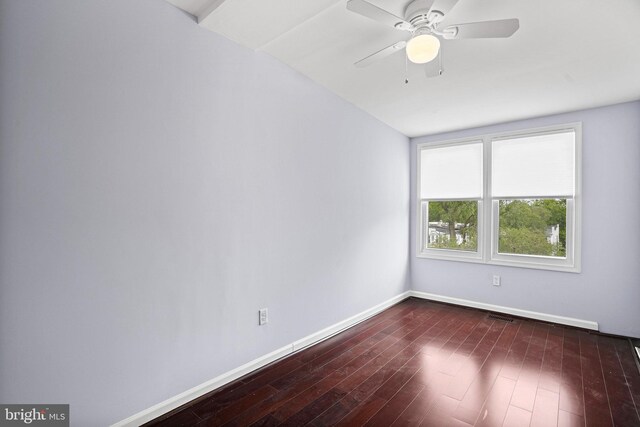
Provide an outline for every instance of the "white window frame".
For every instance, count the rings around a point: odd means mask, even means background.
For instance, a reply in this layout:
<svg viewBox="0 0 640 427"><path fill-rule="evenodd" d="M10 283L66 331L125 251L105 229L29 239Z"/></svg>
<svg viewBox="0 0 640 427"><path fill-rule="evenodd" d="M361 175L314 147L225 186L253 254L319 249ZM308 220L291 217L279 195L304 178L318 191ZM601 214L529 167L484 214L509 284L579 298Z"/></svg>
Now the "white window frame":
<svg viewBox="0 0 640 427"><path fill-rule="evenodd" d="M468 138L417 144L416 194L417 208L416 216L417 226L417 257L424 258L459 261L579 273L581 269L581 230L582 208L582 122L577 122L530 129L494 133ZM575 135L575 188L574 195L561 195L545 197L552 198L567 199L566 244L566 257L562 258L557 257L515 254L503 254L498 252L499 215L498 216L499 201L506 198L493 198L491 192L491 178L492 174L491 151L493 141L565 132L573 131ZM478 247L476 252L430 248L425 247L425 238L428 231L428 212L424 205L430 199L420 199L421 150L425 149L482 142L483 146L483 196L478 202ZM538 199L541 197L519 197L514 199ZM478 200L476 199L448 199L452 200Z"/></svg>
<svg viewBox="0 0 640 427"><path fill-rule="evenodd" d="M484 224L484 208L483 197L477 198L428 198L422 199L420 185L421 157L420 153L423 148L428 149L432 149L459 145L476 144L483 144L483 176L486 163L484 157L486 156L484 142L481 138L475 137L442 142L443 143L429 143L419 144L417 160L418 170L417 178L418 222L418 256L428 258L451 260L462 260L470 262L484 262L483 258ZM435 248L428 248L426 244L428 231L428 201L478 201L477 236L477 252L459 250Z"/></svg>

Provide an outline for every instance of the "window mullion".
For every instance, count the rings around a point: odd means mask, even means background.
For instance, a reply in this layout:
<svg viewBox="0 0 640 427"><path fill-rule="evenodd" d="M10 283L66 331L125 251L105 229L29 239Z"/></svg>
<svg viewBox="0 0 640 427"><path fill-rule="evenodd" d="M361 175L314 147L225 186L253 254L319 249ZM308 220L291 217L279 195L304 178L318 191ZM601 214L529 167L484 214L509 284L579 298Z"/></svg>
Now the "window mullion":
<svg viewBox="0 0 640 427"><path fill-rule="evenodd" d="M486 137L483 140L483 158L484 162L483 167L484 174L483 175L483 202L483 238L482 243L483 251L483 261L488 262L492 257L493 226L492 225L493 217L492 213L491 190L491 140Z"/></svg>
<svg viewBox="0 0 640 427"><path fill-rule="evenodd" d="M491 134L480 137L435 143L424 143L417 146L418 163L417 188L419 231L419 256L443 259L454 259L512 266L569 271L579 271L581 171L581 130L579 122L533 130ZM474 176L463 172L474 169L474 164L483 167L479 174L482 181L476 190L483 191L480 198L453 197L469 195L468 177ZM477 222L474 230L466 218L471 211L463 205L450 207L449 202L477 202ZM467 155L470 151L462 150L460 146L482 143L482 163L473 163ZM539 196L512 196L521 193L555 193L554 189L563 194ZM571 164L566 153L572 148L576 159ZM574 132L573 148L568 140L567 132ZM472 238L476 234L475 252L468 249L474 247ZM574 167L573 181L567 167ZM504 192L505 196L495 196L492 190L495 185L496 195ZM566 223L566 229L555 227L561 223ZM564 209L566 218L557 217ZM451 225L455 223L455 242ZM505 160L496 166L491 162ZM438 211L429 212L429 205ZM449 146L458 148L445 152ZM555 203L542 200L560 200ZM559 134L557 139L552 138L554 134Z"/></svg>

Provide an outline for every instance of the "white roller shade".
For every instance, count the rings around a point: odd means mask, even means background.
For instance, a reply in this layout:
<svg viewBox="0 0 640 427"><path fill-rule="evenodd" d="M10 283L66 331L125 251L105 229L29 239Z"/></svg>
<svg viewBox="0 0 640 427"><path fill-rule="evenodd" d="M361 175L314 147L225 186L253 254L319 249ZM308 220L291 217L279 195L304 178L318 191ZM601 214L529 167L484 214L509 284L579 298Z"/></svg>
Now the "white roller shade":
<svg viewBox="0 0 640 427"><path fill-rule="evenodd" d="M560 133L492 141L492 196L496 198L505 197L534 197L557 196L574 196L575 190L575 135L574 130Z"/></svg>
<svg viewBox="0 0 640 427"><path fill-rule="evenodd" d="M422 149L420 155L420 198L425 199L444 199L481 198L483 186L483 151L482 142L477 143Z"/></svg>

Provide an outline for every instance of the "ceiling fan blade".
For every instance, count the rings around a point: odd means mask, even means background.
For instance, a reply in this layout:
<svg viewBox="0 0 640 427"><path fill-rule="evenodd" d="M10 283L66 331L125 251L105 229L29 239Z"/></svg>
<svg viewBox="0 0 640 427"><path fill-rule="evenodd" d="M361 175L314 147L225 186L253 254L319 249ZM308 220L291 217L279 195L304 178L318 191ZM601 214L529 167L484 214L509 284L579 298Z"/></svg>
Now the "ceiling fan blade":
<svg viewBox="0 0 640 427"><path fill-rule="evenodd" d="M443 15L447 15L453 8L456 4L457 4L458 0L435 0L430 9L430 13L435 11L439 12Z"/></svg>
<svg viewBox="0 0 640 427"><path fill-rule="evenodd" d="M368 66L375 62L392 54L402 50L406 45L406 41L401 41L382 49L358 61L354 64L356 67L361 68Z"/></svg>
<svg viewBox="0 0 640 427"><path fill-rule="evenodd" d="M413 27L410 23L401 18L394 15L364 0L349 0L347 3L347 9L353 12L395 28L408 31L412 31Z"/></svg>
<svg viewBox="0 0 640 427"><path fill-rule="evenodd" d="M452 25L447 27L442 30L444 39L462 39L485 38L507 38L514 34L519 28L519 19L505 19L503 20L487 21Z"/></svg>
<svg viewBox="0 0 640 427"><path fill-rule="evenodd" d="M436 58L429 62L425 63L425 76L429 78L441 76L443 72L442 61L442 49L440 49Z"/></svg>

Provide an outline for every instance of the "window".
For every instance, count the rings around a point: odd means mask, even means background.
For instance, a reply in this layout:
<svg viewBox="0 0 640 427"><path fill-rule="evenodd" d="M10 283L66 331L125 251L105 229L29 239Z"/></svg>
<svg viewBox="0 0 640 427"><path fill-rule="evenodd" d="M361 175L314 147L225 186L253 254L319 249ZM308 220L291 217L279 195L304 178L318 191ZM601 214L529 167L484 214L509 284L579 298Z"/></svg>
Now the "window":
<svg viewBox="0 0 640 427"><path fill-rule="evenodd" d="M420 192L421 215L423 220L422 235L422 253L429 253L435 257L478 258L480 253L478 248L483 189L483 141L472 141L454 145L433 146L421 150L419 160L421 167Z"/></svg>
<svg viewBox="0 0 640 427"><path fill-rule="evenodd" d="M580 123L520 132L487 135L468 140L462 140L436 144L426 143L418 145L418 256L425 257L577 272L580 268L579 258L580 190Z"/></svg>

